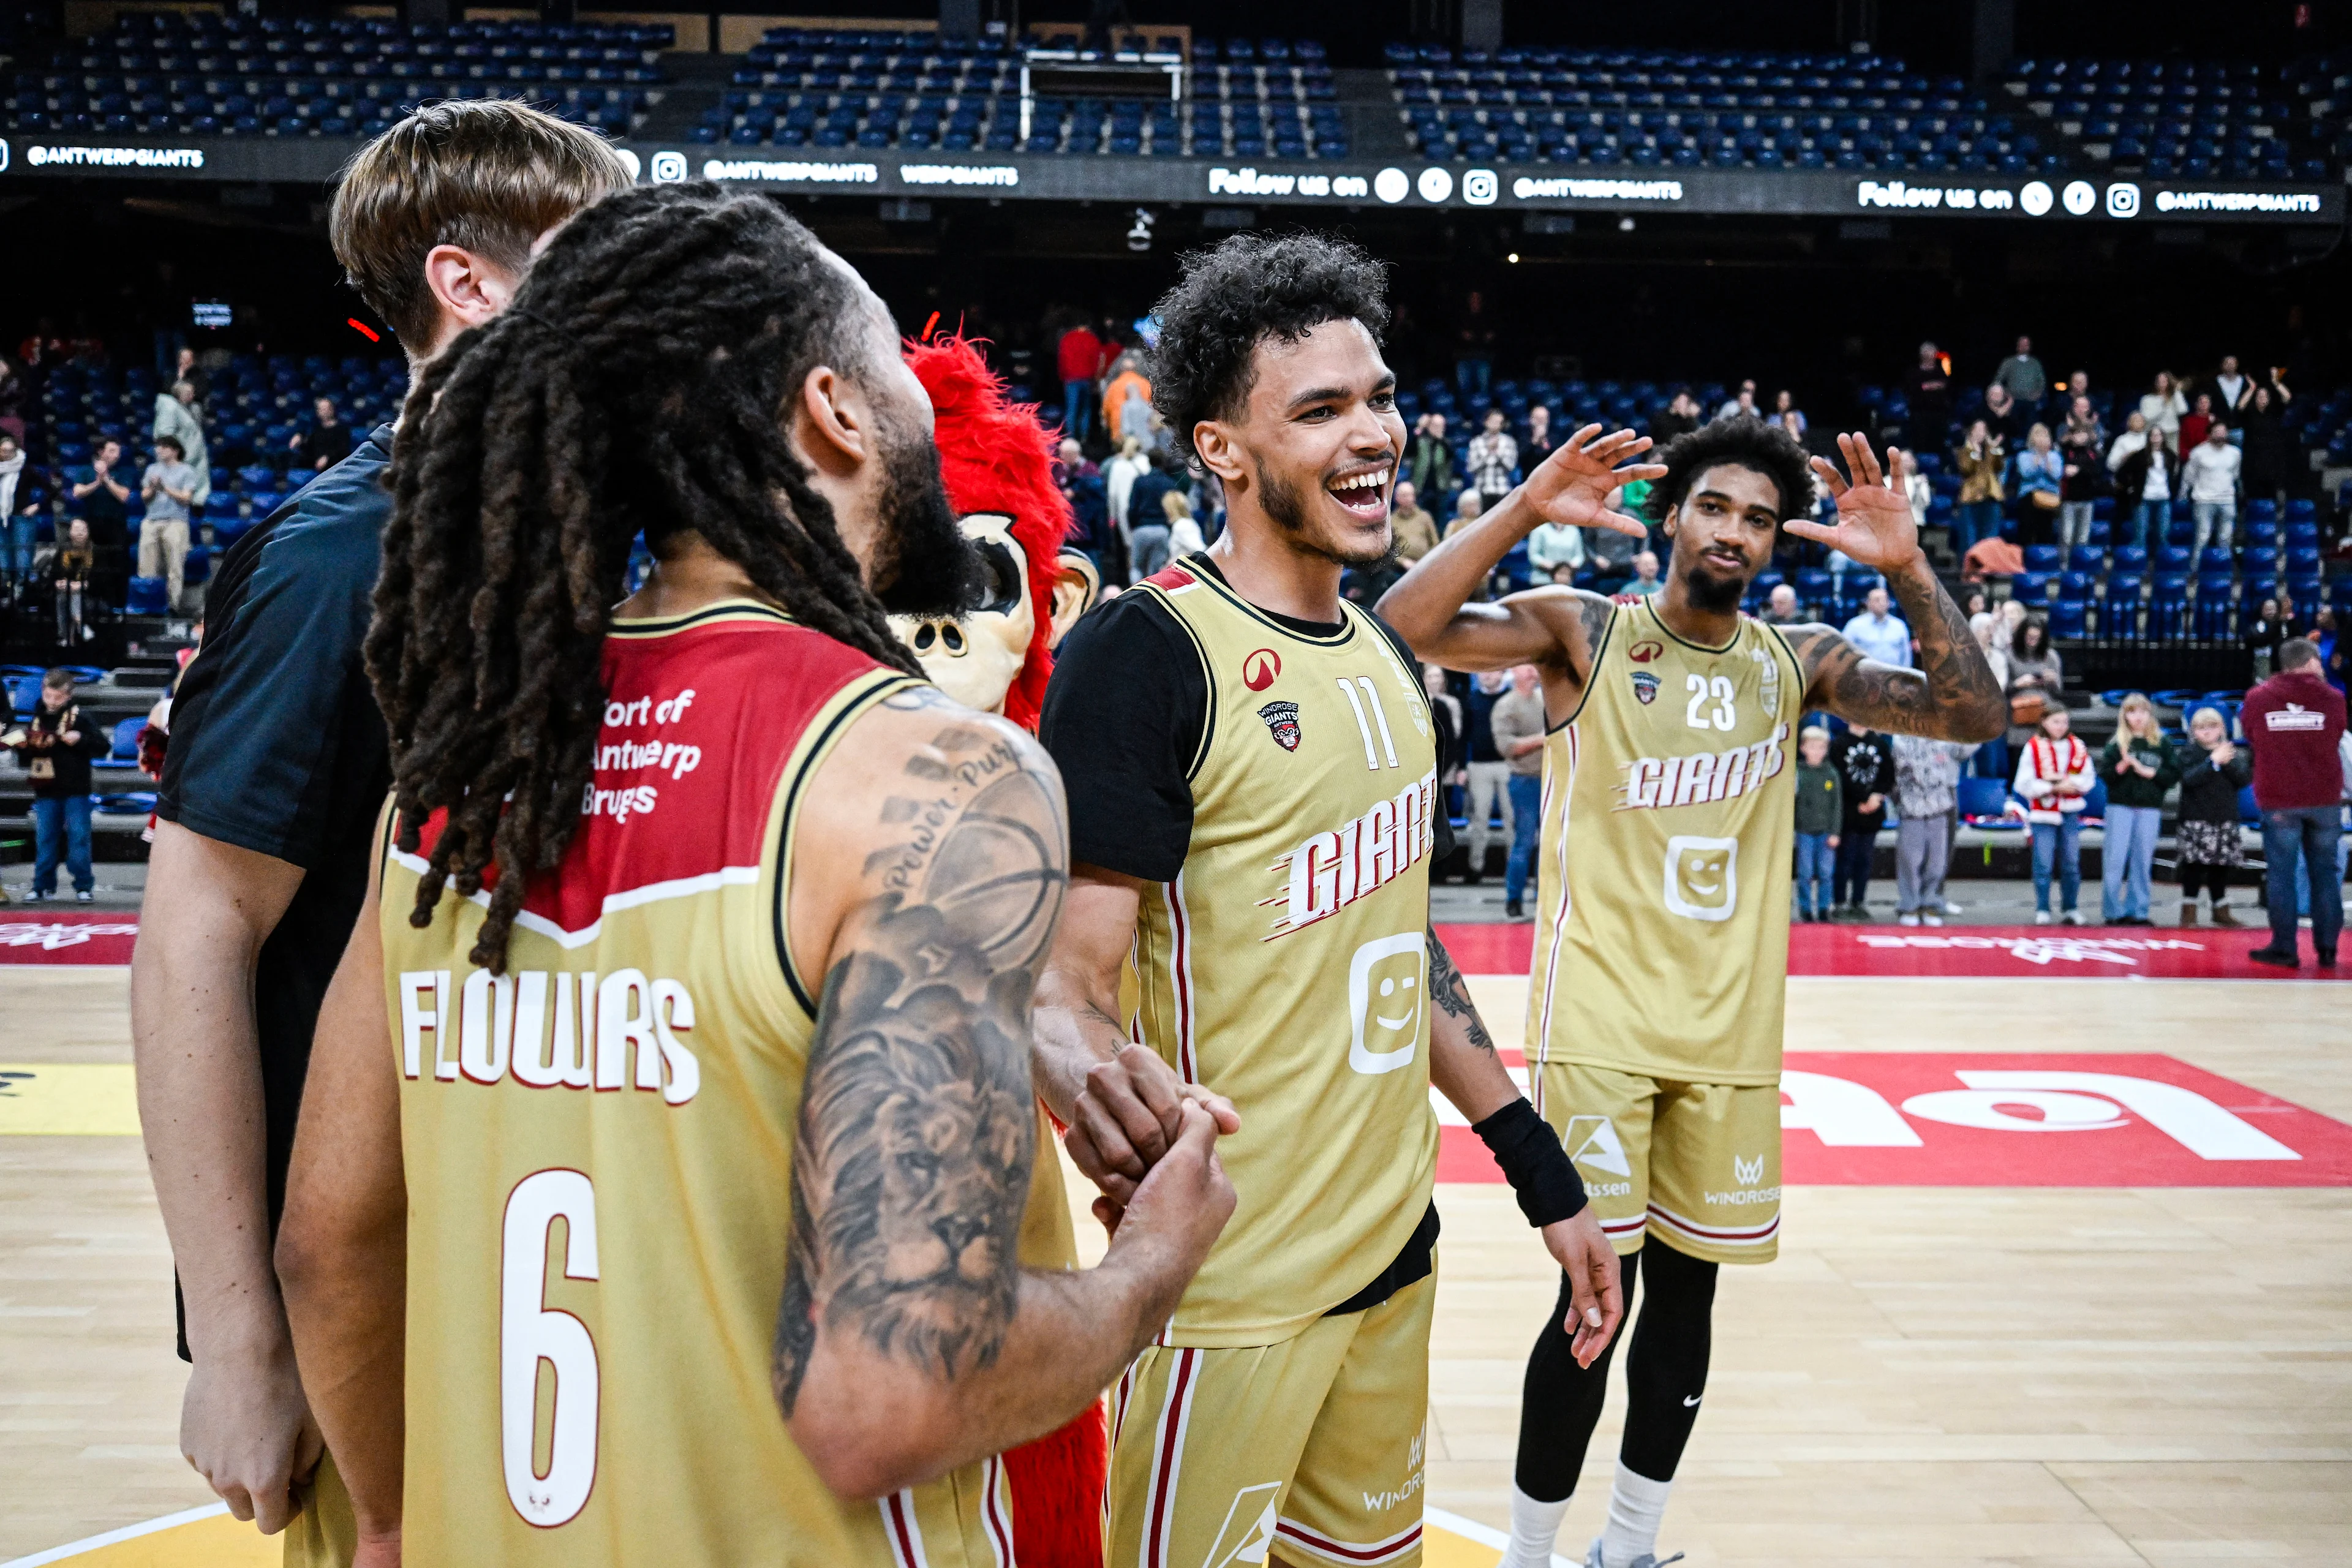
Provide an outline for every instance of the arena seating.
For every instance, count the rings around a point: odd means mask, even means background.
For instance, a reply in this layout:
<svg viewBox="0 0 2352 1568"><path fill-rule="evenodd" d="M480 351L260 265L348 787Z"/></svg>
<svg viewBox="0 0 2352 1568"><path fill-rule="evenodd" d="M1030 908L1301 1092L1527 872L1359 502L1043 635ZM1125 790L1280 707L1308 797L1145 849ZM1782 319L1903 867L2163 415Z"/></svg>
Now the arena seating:
<svg viewBox="0 0 2352 1568"><path fill-rule="evenodd" d="M649 84L661 82L660 53L673 39L669 26L542 26L521 22L462 22L445 28L410 27L387 19L249 18L201 13L123 13L110 33L60 47L45 68L16 73L0 119L11 131L114 134L363 136L376 134L421 98L516 96L614 135L627 134L643 119Z"/></svg>
<svg viewBox="0 0 2352 1568"><path fill-rule="evenodd" d="M692 132L697 141L747 146L900 148L1108 155L1338 158L1349 155L1350 142L1321 44L1309 40L1238 38L1193 42L1192 91L1185 100L1039 96L1024 124L1018 58L1002 41L957 42L925 32L857 31L781 27L770 30L733 75L733 88ZM1180 58L1183 39L1173 35L1148 42L1142 58Z"/></svg>
<svg viewBox="0 0 2352 1568"><path fill-rule="evenodd" d="M401 358L345 358L238 355L212 377L205 420L212 492L201 509L184 580L192 586L206 581L214 560L315 475L289 450L289 441L311 419L316 397L332 397L341 419L361 435L395 416L406 390L407 366ZM27 411L27 470L19 486L19 502L38 508L40 542L53 539L69 484L91 478L90 461L105 439L121 440L132 482L147 462L157 387L155 374L146 365L120 371L68 363L47 375L37 407ZM128 560L102 564L100 588L111 583L133 614L162 614L163 581L131 578Z"/></svg>
<svg viewBox="0 0 2352 1568"><path fill-rule="evenodd" d="M2208 60L2059 60L2019 62L2003 83L2004 92L2092 166L2152 178L2170 177L2323 181L2329 176L2326 149L2309 135L2318 127L2310 100L2322 80L2315 71Z"/></svg>
<svg viewBox="0 0 2352 1568"><path fill-rule="evenodd" d="M1960 81L1906 73L1902 61L1872 57L1507 48L1494 54L1397 44L1386 50L1394 96L1412 142L1426 157L1670 167L1905 169L2020 172L2063 167L2030 117L1992 111Z"/></svg>
<svg viewBox="0 0 2352 1568"><path fill-rule="evenodd" d="M2143 545L2118 542L2112 498L2095 500L2089 541L2070 554L2053 543L2025 545L2026 571L2011 581L2011 594L2050 616L2054 637L2223 640L2233 637L2264 598L2284 590L2307 609L2325 602L2352 619L2352 571L2324 557L2325 543L2342 525L2310 498L2250 500L2241 510L2237 548L2209 546L2201 557L2193 554L2194 523L2188 505L2176 502L2164 537ZM1433 377L1399 394L1399 405L1409 426L1425 413L1444 414L1457 476L1466 471L1466 446L1491 407L1502 410L1515 440L1526 442L1531 406L1546 405L1555 438L1590 422L1647 431L1651 418L1685 384L1710 415L1727 399L1724 382L1497 379L1485 397L1464 396L1454 384ZM1865 423L1902 442L1937 492L1926 520L1929 529L1949 528L1960 482L1944 448L1950 433L1923 438L1901 428L1907 412L1898 393L1885 387L1860 388ZM1808 565L1759 576L1752 585L1748 606L1757 608L1783 580L1792 586L1808 613L1842 621L1858 611L1876 575ZM2352 388L2296 399L2288 422L2306 445L2343 452L2352 415ZM2118 430L2138 395L2100 393L2093 400L2112 430ZM1450 515L1450 497L1432 497L1423 504Z"/></svg>

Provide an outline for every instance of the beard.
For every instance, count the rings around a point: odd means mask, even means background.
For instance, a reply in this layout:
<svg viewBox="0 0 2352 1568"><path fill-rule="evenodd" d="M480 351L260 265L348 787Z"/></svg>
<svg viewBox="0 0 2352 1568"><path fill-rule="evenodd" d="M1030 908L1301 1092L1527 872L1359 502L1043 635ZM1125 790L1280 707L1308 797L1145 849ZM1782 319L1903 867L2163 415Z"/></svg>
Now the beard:
<svg viewBox="0 0 2352 1568"><path fill-rule="evenodd" d="M883 433L885 470L879 501L879 535L872 578L876 595L887 613L908 616L946 616L965 613L979 603L982 573L979 552L962 531L945 489L936 448L929 438L914 432L886 429Z"/></svg>
<svg viewBox="0 0 2352 1568"><path fill-rule="evenodd" d="M1303 489L1270 474L1260 458L1255 464L1262 506L1297 551L1349 568L1360 570L1381 566L1394 558L1395 546L1393 530L1387 530L1378 546L1335 544L1312 534Z"/></svg>
<svg viewBox="0 0 2352 1568"><path fill-rule="evenodd" d="M1737 609L1748 585L1747 578L1717 576L1696 562L1685 574L1685 588L1688 598L1695 607L1711 613L1724 613Z"/></svg>

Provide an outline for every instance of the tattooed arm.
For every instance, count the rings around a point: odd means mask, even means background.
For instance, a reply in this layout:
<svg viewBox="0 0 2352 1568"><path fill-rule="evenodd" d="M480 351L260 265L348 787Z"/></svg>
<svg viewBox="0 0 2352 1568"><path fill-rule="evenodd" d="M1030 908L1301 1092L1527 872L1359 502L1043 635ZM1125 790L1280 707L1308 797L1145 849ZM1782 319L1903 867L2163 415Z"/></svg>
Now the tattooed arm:
<svg viewBox="0 0 2352 1568"><path fill-rule="evenodd" d="M1428 994L1431 1009L1431 1077L1433 1084L1472 1123L1481 1122L1521 1096L1519 1089L1502 1062L1494 1041L1477 1012L1465 980L1433 928L1427 936Z"/></svg>
<svg viewBox="0 0 2352 1568"><path fill-rule="evenodd" d="M1059 778L1041 748L1016 727L970 713L925 688L883 704L860 720L823 768L796 835L789 931L797 964L825 975L793 1157L793 1218L772 1363L776 1397L798 1443L829 1487L846 1496L878 1496L1055 1428L1098 1394L1165 1321L1231 1212L1234 1197L1213 1155L1214 1124L1198 1107L1181 1108L1171 1150L1132 1195L1103 1266L1083 1273L1024 1273L1014 1256L1034 1147L1030 1071L1032 994L1066 897L1068 844Z"/></svg>
<svg viewBox="0 0 2352 1568"><path fill-rule="evenodd" d="M1578 1364L1589 1367L1609 1342L1623 1314L1619 1263L1592 1208L1582 1201L1580 1184L1559 1145L1518 1090L1473 1001L1466 982L1433 927L1427 940L1432 1081L1487 1143L1517 1191L1524 1188L1521 1205L1552 1203L1565 1188L1577 1206L1563 1217L1552 1219L1567 1204L1529 1216L1549 1221L1539 1226L1544 1246L1570 1279L1571 1304L1565 1326Z"/></svg>
<svg viewBox="0 0 2352 1568"><path fill-rule="evenodd" d="M1899 668L1869 658L1834 629L1822 624L1794 628L1787 634L1807 678L1806 703L1875 729L1963 742L1985 742L2005 731L2009 718L2005 699L1961 611L1940 584L1920 549L1908 501L1893 478L1897 454L1890 447L1885 471L1864 437L1843 435L1839 440L1853 482L1822 458L1811 460L1815 472L1838 503L1833 526L1790 519L1782 526L1791 534L1828 545L1884 574L1919 646L1920 668Z"/></svg>

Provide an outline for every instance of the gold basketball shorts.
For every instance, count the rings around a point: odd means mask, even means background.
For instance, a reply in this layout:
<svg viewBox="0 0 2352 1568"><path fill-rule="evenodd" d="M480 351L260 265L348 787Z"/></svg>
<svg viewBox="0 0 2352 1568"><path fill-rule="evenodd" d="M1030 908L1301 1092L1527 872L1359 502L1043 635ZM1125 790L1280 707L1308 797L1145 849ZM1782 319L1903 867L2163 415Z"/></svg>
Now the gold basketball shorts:
<svg viewBox="0 0 2352 1568"><path fill-rule="evenodd" d="M1535 1070L1536 1105L1575 1163L1597 1216L1620 1256L1638 1250L1647 1234L1692 1257L1719 1263L1764 1263L1775 1258L1780 1221L1781 1145L1780 1091L1776 1086L1727 1086L1668 1081L1580 1063L1545 1063Z"/></svg>
<svg viewBox="0 0 2352 1568"><path fill-rule="evenodd" d="M1429 1338L1436 1288L1433 1273L1365 1311L1320 1319L1292 1339L1269 1346L1223 1348L1151 1346L1135 1362L1114 1393L1106 1568L1217 1568L1274 1562L1314 1568L1330 1564L1412 1565L1421 1563Z"/></svg>

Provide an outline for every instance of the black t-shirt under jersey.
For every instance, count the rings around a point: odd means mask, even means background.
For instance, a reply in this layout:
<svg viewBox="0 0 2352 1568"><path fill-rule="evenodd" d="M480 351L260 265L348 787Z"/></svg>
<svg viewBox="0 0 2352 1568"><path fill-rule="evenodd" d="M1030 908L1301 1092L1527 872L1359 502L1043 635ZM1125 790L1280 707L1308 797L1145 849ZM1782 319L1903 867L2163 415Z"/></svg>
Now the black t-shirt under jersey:
<svg viewBox="0 0 2352 1568"><path fill-rule="evenodd" d="M157 816L205 837L287 861L306 873L290 904L258 953L255 1004L265 1105L268 1209L273 1228L278 1215L310 1048L322 997L365 900L373 825L390 785L387 737L362 661L390 497L382 484L393 436L388 424L287 502L226 553L208 597L205 641L176 690Z"/></svg>
<svg viewBox="0 0 2352 1568"><path fill-rule="evenodd" d="M1163 600L1150 594L1125 594L1091 611L1071 630L1058 655L1041 715L1039 738L1061 771L1069 804L1073 860L1150 881L1171 881L1181 870L1189 848L1194 809L1188 773L1208 719L1209 686L1193 645ZM1260 607L1261 613L1303 636L1329 637L1341 623L1319 623L1280 615ZM1391 643L1409 671L1418 666L1397 632L1370 612L1362 612ZM1185 558L1184 567L1225 581L1206 552Z"/></svg>
<svg viewBox="0 0 2352 1568"><path fill-rule="evenodd" d="M1208 719L1209 686L1193 643L1159 596L1133 592L1116 596L1086 616L1071 631L1059 652L1041 714L1040 739L1061 772L1068 802L1073 860L1155 883L1173 880L1186 859L1194 817L1189 772ZM1400 1256L1363 1289L1331 1310L1334 1314L1366 1310L1428 1275L1439 1226L1434 1203ZM1304 636L1328 637L1340 626L1281 616L1259 606L1262 613ZM1365 612L1411 670L1415 658L1391 627ZM1225 581L1210 555L1196 552L1183 561L1185 568ZM1436 855L1448 851L1450 834L1441 814Z"/></svg>

